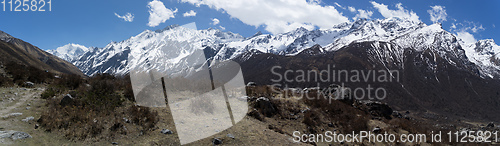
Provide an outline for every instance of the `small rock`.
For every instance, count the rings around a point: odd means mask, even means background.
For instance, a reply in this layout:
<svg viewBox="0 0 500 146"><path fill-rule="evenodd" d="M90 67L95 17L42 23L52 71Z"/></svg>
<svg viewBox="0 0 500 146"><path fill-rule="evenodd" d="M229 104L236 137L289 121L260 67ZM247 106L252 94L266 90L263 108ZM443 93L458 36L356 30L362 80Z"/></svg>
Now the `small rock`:
<svg viewBox="0 0 500 146"><path fill-rule="evenodd" d="M490 128L494 128L495 126L493 122L490 122L486 127Z"/></svg>
<svg viewBox="0 0 500 146"><path fill-rule="evenodd" d="M235 139L234 135L230 134L225 135L230 138Z"/></svg>
<svg viewBox="0 0 500 146"><path fill-rule="evenodd" d="M118 143L116 142L112 142L112 145L118 145Z"/></svg>
<svg viewBox="0 0 500 146"><path fill-rule="evenodd" d="M26 110L29 110L30 108L31 107L26 107Z"/></svg>
<svg viewBox="0 0 500 146"><path fill-rule="evenodd" d="M328 122L328 127L334 127L334 124L330 122L329 124Z"/></svg>
<svg viewBox="0 0 500 146"><path fill-rule="evenodd" d="M13 133L11 137L13 140L24 139L28 138L32 138L32 136L27 133L23 132L17 132Z"/></svg>
<svg viewBox="0 0 500 146"><path fill-rule="evenodd" d="M379 127L375 127L372 131L372 132L377 133L381 132L381 128Z"/></svg>
<svg viewBox="0 0 500 146"><path fill-rule="evenodd" d="M163 134L173 134L173 132L171 130L167 129L162 129L161 132Z"/></svg>
<svg viewBox="0 0 500 146"><path fill-rule="evenodd" d="M248 82L246 86L256 86L256 83L254 82Z"/></svg>
<svg viewBox="0 0 500 146"><path fill-rule="evenodd" d="M214 138L212 141L213 145L218 145L222 144L222 140L218 139L219 138Z"/></svg>
<svg viewBox="0 0 500 146"><path fill-rule="evenodd" d="M123 119L126 123L130 123L130 120L126 118L123 118Z"/></svg>
<svg viewBox="0 0 500 146"><path fill-rule="evenodd" d="M35 129L38 129L39 125L40 124L35 124Z"/></svg>
<svg viewBox="0 0 500 146"><path fill-rule="evenodd" d="M28 117L24 119L23 119L20 121L26 122L30 122L28 121L34 120L34 117L30 116L31 117Z"/></svg>
<svg viewBox="0 0 500 146"><path fill-rule="evenodd" d="M30 102L29 104L28 102L27 106L31 106Z"/></svg>

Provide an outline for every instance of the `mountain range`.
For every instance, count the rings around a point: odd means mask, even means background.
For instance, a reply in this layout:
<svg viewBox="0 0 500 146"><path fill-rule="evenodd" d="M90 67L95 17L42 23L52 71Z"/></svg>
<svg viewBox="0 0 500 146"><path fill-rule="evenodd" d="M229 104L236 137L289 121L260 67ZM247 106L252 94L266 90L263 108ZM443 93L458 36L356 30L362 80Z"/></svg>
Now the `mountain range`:
<svg viewBox="0 0 500 146"><path fill-rule="evenodd" d="M130 69L142 64L147 60L162 60L162 64L168 66L182 66L183 60L196 50L168 49L175 42L184 42L191 45L197 49L210 49L213 54L213 59L222 60L241 58L245 54L249 52L269 53L278 55L293 56L315 45L319 45L327 52L334 52L350 44L358 42L367 42L371 41L388 43L388 46L381 46L373 50L376 55L372 59L381 59L385 62L395 61L400 62L405 58L401 48L412 48L416 51L434 50L437 55L445 58L448 62L469 70L473 72L477 70L477 75L488 78L500 78L500 48L492 39L480 40L473 44L467 44L459 39L453 34L443 29L439 23L430 25L405 19L395 18L389 18L381 20L370 20L362 19L352 22L343 23L326 30L309 30L300 28L287 33L272 35L259 32L252 36L247 38L231 32L223 32L217 29L195 30L176 25L169 26L161 30L152 31L148 30L121 42L113 42L102 48L89 48L75 44L69 44L49 52L74 64L86 74L91 75L98 73L108 73L122 75L127 74ZM127 60L134 55L135 60Z"/></svg>

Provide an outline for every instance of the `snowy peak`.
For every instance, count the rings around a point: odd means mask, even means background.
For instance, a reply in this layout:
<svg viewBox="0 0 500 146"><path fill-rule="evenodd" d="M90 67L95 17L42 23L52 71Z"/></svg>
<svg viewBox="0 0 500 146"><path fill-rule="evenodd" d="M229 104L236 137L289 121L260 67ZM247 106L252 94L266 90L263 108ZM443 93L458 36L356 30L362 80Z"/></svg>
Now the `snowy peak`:
<svg viewBox="0 0 500 146"><path fill-rule="evenodd" d="M487 76L492 78L496 78L500 77L500 46L499 46L491 39L487 39L483 40L480 40L474 43L470 44L465 43L464 41L460 41L467 56L469 60L477 65L482 73Z"/></svg>
<svg viewBox="0 0 500 146"><path fill-rule="evenodd" d="M83 54L89 51L90 51L90 49L82 45L77 44L73 44L71 43L57 48L54 50L50 50L46 51L56 56L69 62L70 62L77 58Z"/></svg>
<svg viewBox="0 0 500 146"><path fill-rule="evenodd" d="M455 35L443 29L440 23L428 25L420 21L414 21L398 18L389 18L380 20L359 19L353 22L342 23L325 30L308 30L304 28L299 28L286 33L272 35L259 32L252 36L247 38L235 33L222 31L217 29L196 30L177 25L172 25L160 30L154 31L148 30L120 42L113 42L102 48L88 49L76 47L68 47L54 50L53 54L71 61L88 75L105 72L122 75L128 73L130 68L135 68L147 62L161 62L165 64L152 64L154 68L181 68L190 64L187 59L196 55L197 50L209 49L211 53L210 59L218 60L239 59L244 61L255 54L266 53L288 56L293 56L301 54L309 56L338 51L349 44L363 42L372 42L374 46L372 52L378 60L382 60L386 62L401 62L405 59L404 51L409 50L419 52L431 51L434 55L444 58L447 62L460 68L470 68L470 62L478 65L484 75L491 76L491 67L499 68L499 49L493 40L482 40L474 44L465 45L458 41Z"/></svg>
<svg viewBox="0 0 500 146"><path fill-rule="evenodd" d="M474 51L477 52L481 55L498 55L500 52L500 46L499 46L495 43L493 39L487 39L483 40L480 40L475 43Z"/></svg>

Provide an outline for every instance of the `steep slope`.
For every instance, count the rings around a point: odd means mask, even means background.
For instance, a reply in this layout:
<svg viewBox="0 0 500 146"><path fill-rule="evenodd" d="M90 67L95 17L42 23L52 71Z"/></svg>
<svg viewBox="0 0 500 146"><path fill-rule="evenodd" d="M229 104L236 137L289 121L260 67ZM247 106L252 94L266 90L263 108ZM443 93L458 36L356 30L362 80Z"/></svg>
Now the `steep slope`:
<svg viewBox="0 0 500 146"><path fill-rule="evenodd" d="M2 54L0 58L0 63L4 64L12 61L26 65L33 66L38 68L42 70L45 70L57 73L68 73L72 74L83 75L83 73L75 66L70 63L40 49L39 48L21 40L11 36L3 31L0 31L0 54Z"/></svg>
<svg viewBox="0 0 500 146"><path fill-rule="evenodd" d="M466 68L461 68L449 62L450 58L446 58L438 55L438 50L427 49L419 51L412 48L400 48L391 42L382 42L374 41L353 43L336 51L312 55L285 56L266 53L259 53L251 56L241 63L245 81L250 82L255 82L261 85L274 85L281 88L301 88L318 87L325 88L332 84L343 85L353 90L354 94L362 100L368 100L368 97L378 97L374 89L383 88L386 94L382 101L388 103L397 110L410 110L422 112L432 112L456 119L469 119L489 121L496 121L500 120L496 115L500 110L500 97L498 89L500 81L480 77ZM360 72L381 71L393 72L390 77L393 81L384 81L374 80L382 76L377 75L373 78L369 77L366 82L362 76L360 81L353 81L352 77L357 76L350 71ZM404 59L385 60L378 57L377 53L394 49L402 49ZM303 72L307 73L305 81L296 80L300 76ZM309 71L329 71L310 76ZM339 75L341 71L348 71L349 75L345 78ZM382 54L388 58L396 58L397 54ZM368 85L372 88L371 92L368 91ZM281 80L275 81L280 78L278 74L282 76ZM311 48L312 52L318 48ZM307 48L304 52L310 52ZM273 68L277 66L281 68ZM363 89L358 91L355 89Z"/></svg>

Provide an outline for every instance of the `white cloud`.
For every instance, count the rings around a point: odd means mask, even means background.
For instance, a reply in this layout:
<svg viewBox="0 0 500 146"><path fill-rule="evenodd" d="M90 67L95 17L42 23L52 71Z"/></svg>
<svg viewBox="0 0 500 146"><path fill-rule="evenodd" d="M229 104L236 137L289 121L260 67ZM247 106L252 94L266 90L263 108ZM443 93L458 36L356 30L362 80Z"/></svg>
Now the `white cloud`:
<svg viewBox="0 0 500 146"><path fill-rule="evenodd" d="M461 39L463 41L467 44L471 44L477 42L477 41L471 33L464 31L460 31L462 32L457 32L456 34L457 38Z"/></svg>
<svg viewBox="0 0 500 146"><path fill-rule="evenodd" d="M353 20L356 20L360 18L370 19L373 14L373 12L368 10L364 10L360 9L356 10L356 8L349 6L348 8L350 12L357 13L353 18Z"/></svg>
<svg viewBox="0 0 500 146"><path fill-rule="evenodd" d="M427 11L430 15L431 18L430 18L433 23L441 22L446 21L447 21L446 16L447 18L447 14L444 6L434 5L436 6L431 6L432 9Z"/></svg>
<svg viewBox="0 0 500 146"><path fill-rule="evenodd" d="M477 33L477 32L485 30L485 29L482 24L470 21L465 21L462 23L452 23L452 26L450 27L450 31L455 32L468 32Z"/></svg>
<svg viewBox="0 0 500 146"><path fill-rule="evenodd" d="M357 13L356 15L353 19L355 20L361 18L370 19L373 14L373 12L371 11L359 9L356 11L358 11L358 15Z"/></svg>
<svg viewBox="0 0 500 146"><path fill-rule="evenodd" d="M396 4L396 6L397 10L390 10L387 5L377 3L373 1L371 1L371 3L374 7L378 9L378 10L381 14L383 16L386 18L395 17L406 19L408 19L412 21L419 22L419 17L415 12L406 10L402 5L401 3Z"/></svg>
<svg viewBox="0 0 500 146"><path fill-rule="evenodd" d="M148 26L153 27L155 27L162 23L171 18L175 18L175 13L177 13L178 9L175 9L173 12L171 9L167 9L164 4L161 1L155 0L152 1L148 3L149 12L150 16L149 17L149 21Z"/></svg>
<svg viewBox="0 0 500 146"><path fill-rule="evenodd" d="M453 25L449 28L453 29L456 29L456 24L454 23L451 24Z"/></svg>
<svg viewBox="0 0 500 146"><path fill-rule="evenodd" d="M348 9L350 12L356 12L356 9L353 7L349 6Z"/></svg>
<svg viewBox="0 0 500 146"><path fill-rule="evenodd" d="M114 13L116 17L117 16L119 18L123 19L123 20L128 22L132 22L134 18L133 14L129 13L124 14L126 15L121 16L116 13Z"/></svg>
<svg viewBox="0 0 500 146"><path fill-rule="evenodd" d="M183 17L187 17L196 16L197 13L195 11L191 10L189 11L184 13L183 16Z"/></svg>
<svg viewBox="0 0 500 146"><path fill-rule="evenodd" d="M482 31L486 29L481 25L483 24L473 22L471 21L465 21L462 23L452 23L452 26L450 26L450 32L454 32L457 38L461 39L463 41L467 44L469 44L477 42L477 39L475 38L473 33L477 33L480 31Z"/></svg>
<svg viewBox="0 0 500 146"><path fill-rule="evenodd" d="M345 10L346 8L336 2L334 4L340 8Z"/></svg>
<svg viewBox="0 0 500 146"><path fill-rule="evenodd" d="M232 17L238 19L244 23L255 27L264 26L266 30L274 34L291 31L299 27L303 27L307 29L313 29L317 27L324 29L330 28L337 24L350 21L349 19L336 10L334 6L323 6L318 3L318 1L296 0L289 0L285 1L281 0L247 0L243 1L227 0L181 0L182 2L186 2L195 5L206 5L213 9L224 11Z"/></svg>
<svg viewBox="0 0 500 146"><path fill-rule="evenodd" d="M213 18L212 21L211 25L212 23L212 25L216 25L220 23L220 22L217 18Z"/></svg>
<svg viewBox="0 0 500 146"><path fill-rule="evenodd" d="M219 26L221 30L225 30L226 28L222 26Z"/></svg>
<svg viewBox="0 0 500 146"><path fill-rule="evenodd" d="M493 28L497 27L495 25L495 24L492 24Z"/></svg>

